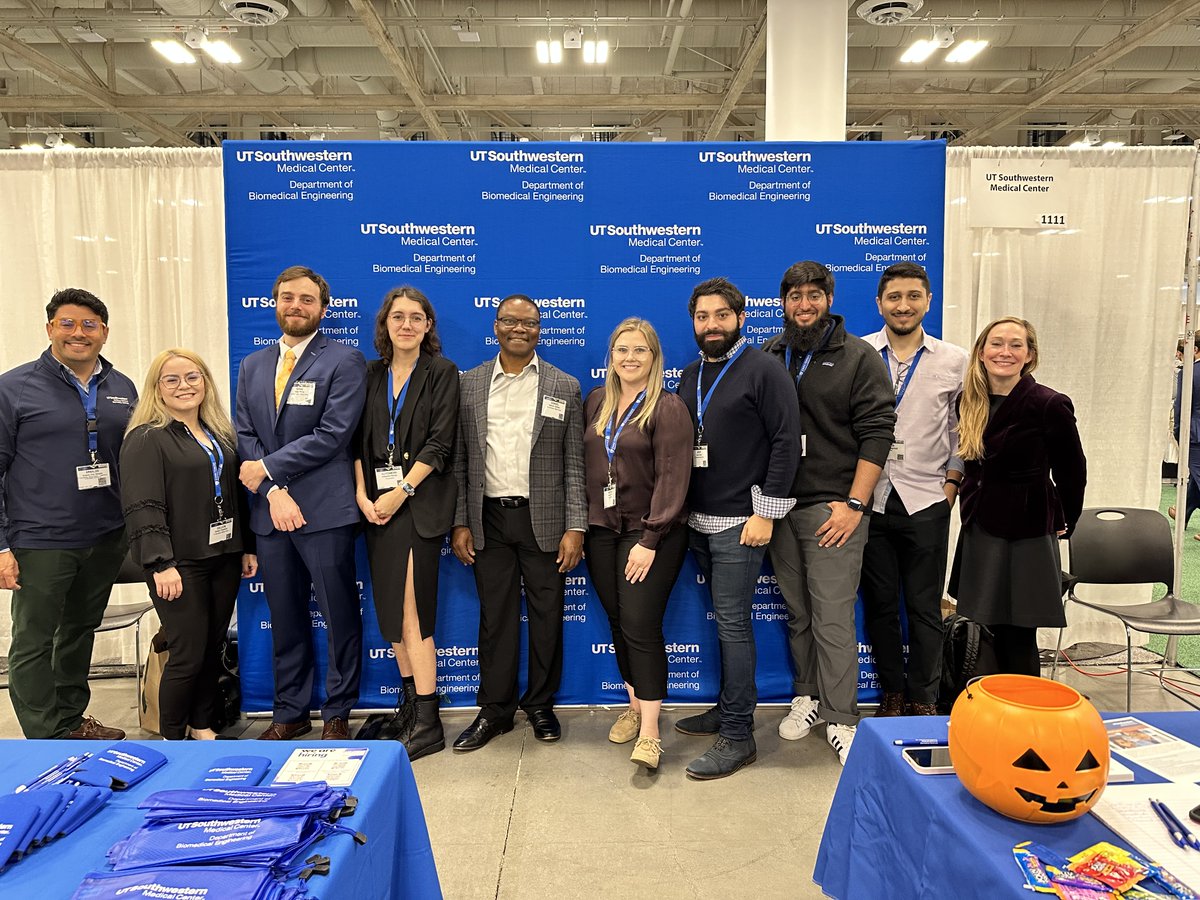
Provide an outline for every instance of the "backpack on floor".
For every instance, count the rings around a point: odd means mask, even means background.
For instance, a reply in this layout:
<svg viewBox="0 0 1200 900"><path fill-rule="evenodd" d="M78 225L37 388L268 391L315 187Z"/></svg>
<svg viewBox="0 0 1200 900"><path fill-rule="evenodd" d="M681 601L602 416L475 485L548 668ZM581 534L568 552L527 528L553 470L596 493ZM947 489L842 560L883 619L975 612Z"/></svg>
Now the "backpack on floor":
<svg viewBox="0 0 1200 900"><path fill-rule="evenodd" d="M942 665L937 704L939 714L948 715L956 699L971 679L979 676L998 673L999 669L993 645L993 636L990 629L961 615L951 614L943 620Z"/></svg>

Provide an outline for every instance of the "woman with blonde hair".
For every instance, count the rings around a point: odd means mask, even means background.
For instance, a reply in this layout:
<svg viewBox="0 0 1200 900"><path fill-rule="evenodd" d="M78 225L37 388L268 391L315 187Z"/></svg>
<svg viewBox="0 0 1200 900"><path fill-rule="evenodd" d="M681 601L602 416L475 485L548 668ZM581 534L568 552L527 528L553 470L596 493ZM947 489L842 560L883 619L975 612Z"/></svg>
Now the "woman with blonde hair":
<svg viewBox="0 0 1200 900"><path fill-rule="evenodd" d="M948 591L958 599L958 613L991 628L1001 672L1040 676L1036 628L1065 626L1058 539L1070 533L1082 511L1087 467L1070 398L1036 382L1031 375L1039 360L1037 336L1031 323L1016 317L1005 317L989 323L976 339L966 373L959 415L959 455L964 461L964 477L960 492L962 527Z"/></svg>
<svg viewBox="0 0 1200 900"><path fill-rule="evenodd" d="M667 663L662 626L667 601L683 562L688 545L685 502L690 478L693 425L685 405L675 394L664 392L661 346L654 328L642 318L627 318L616 327L610 339L605 386L594 389L586 399L584 445L589 528L585 541L586 558L593 585L609 619L617 661L631 704L611 728L608 738L617 744L637 740L630 761L652 770L657 768L662 751L658 718L667 687Z"/></svg>
<svg viewBox="0 0 1200 900"><path fill-rule="evenodd" d="M234 608L240 578L251 578L257 571L253 532L248 528L248 501L238 481L239 465L233 428L219 397L209 368L195 352L179 348L163 351L151 362L140 401L132 416L120 455L122 499L132 557L142 567L167 640L169 655L160 686L160 733L167 739L215 739L221 646Z"/></svg>

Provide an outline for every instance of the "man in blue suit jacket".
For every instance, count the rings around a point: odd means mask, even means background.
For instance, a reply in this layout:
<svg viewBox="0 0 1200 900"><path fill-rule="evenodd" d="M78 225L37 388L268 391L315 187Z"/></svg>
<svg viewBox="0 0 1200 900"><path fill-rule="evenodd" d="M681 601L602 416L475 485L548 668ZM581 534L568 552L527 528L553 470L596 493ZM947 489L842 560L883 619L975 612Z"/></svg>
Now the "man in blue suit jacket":
<svg viewBox="0 0 1200 900"><path fill-rule="evenodd" d="M317 328L331 301L328 283L309 267L293 266L280 273L273 288L277 319L283 333L279 344L253 353L241 362L237 388L236 417L242 483L255 494L251 508L251 528L257 534L260 568L271 618L275 691L273 722L260 739L286 741L311 731L309 713L315 676L309 603L310 586L327 627L328 653L323 739L348 739L348 716L358 697L361 662L361 615L354 561L355 529L359 519L349 445L360 417L365 386L365 360L360 352L320 333Z"/></svg>

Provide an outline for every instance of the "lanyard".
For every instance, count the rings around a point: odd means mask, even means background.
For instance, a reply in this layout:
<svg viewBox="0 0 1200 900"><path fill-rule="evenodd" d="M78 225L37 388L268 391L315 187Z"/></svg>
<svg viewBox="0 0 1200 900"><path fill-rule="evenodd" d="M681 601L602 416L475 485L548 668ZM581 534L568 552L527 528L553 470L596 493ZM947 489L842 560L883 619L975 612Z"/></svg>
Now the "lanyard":
<svg viewBox="0 0 1200 900"><path fill-rule="evenodd" d="M219 518L222 516L223 497L221 483L221 477L224 465L224 457L222 448L211 432L201 426L202 430L211 443L211 448L203 444L196 435L189 432L209 458L212 470L215 501Z"/></svg>
<svg viewBox="0 0 1200 900"><path fill-rule="evenodd" d="M647 391L643 389L636 397L627 410L620 422L615 434L613 434L613 420L615 420L615 413L612 419L606 424L604 434L604 443L609 465L609 483L613 483L613 472L612 468L616 447L623 429L639 406Z"/></svg>
<svg viewBox="0 0 1200 900"><path fill-rule="evenodd" d="M898 408L908 387L911 382L921 358L926 348L923 346L916 352L908 369L906 377L901 381L895 395L895 406ZM881 348L881 354L886 368L888 372L889 380L891 382L891 368L888 356L888 347Z"/></svg>
<svg viewBox="0 0 1200 900"><path fill-rule="evenodd" d="M88 388L84 389L77 379L71 378L71 382L79 394L83 405L87 422L87 433L90 457L92 463L96 465L98 448L98 425L97 412L98 390L98 378L94 374L89 382Z"/></svg>
<svg viewBox="0 0 1200 900"><path fill-rule="evenodd" d="M732 364L749 345L744 343L725 363L711 385L707 393L702 398L701 391L703 365L697 373L697 418L698 422L697 445L701 443L704 427L703 421L705 411L717 386Z"/></svg>
<svg viewBox="0 0 1200 900"><path fill-rule="evenodd" d="M807 370L815 354L816 347L813 347L805 356L795 377L796 384L799 385ZM793 351L790 346L785 349L785 365L790 374Z"/></svg>
<svg viewBox="0 0 1200 900"><path fill-rule="evenodd" d="M394 376L390 365L388 371L388 393L387 397L390 404L389 429L387 450L389 467L393 466L393 457L395 446L394 442L396 418L398 412L403 406L411 380L411 374L402 387L400 394L393 399L394 393Z"/></svg>

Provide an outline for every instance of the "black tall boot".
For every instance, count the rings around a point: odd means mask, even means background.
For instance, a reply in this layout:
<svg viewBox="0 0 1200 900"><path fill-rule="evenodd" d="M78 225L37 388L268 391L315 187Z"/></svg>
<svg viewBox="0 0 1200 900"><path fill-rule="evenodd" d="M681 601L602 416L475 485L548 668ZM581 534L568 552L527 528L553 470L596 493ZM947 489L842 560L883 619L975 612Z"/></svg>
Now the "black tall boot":
<svg viewBox="0 0 1200 900"><path fill-rule="evenodd" d="M397 707L396 712L392 719L385 723L379 733L378 739L385 740L391 740L402 739L411 729L416 716L415 707L417 696L413 679L405 677L402 681L403 702Z"/></svg>
<svg viewBox="0 0 1200 900"><path fill-rule="evenodd" d="M411 762L444 749L445 743L443 728L440 720L439 707L440 700L436 694L420 696L415 701L415 721L411 730L407 735L400 738L405 745Z"/></svg>

